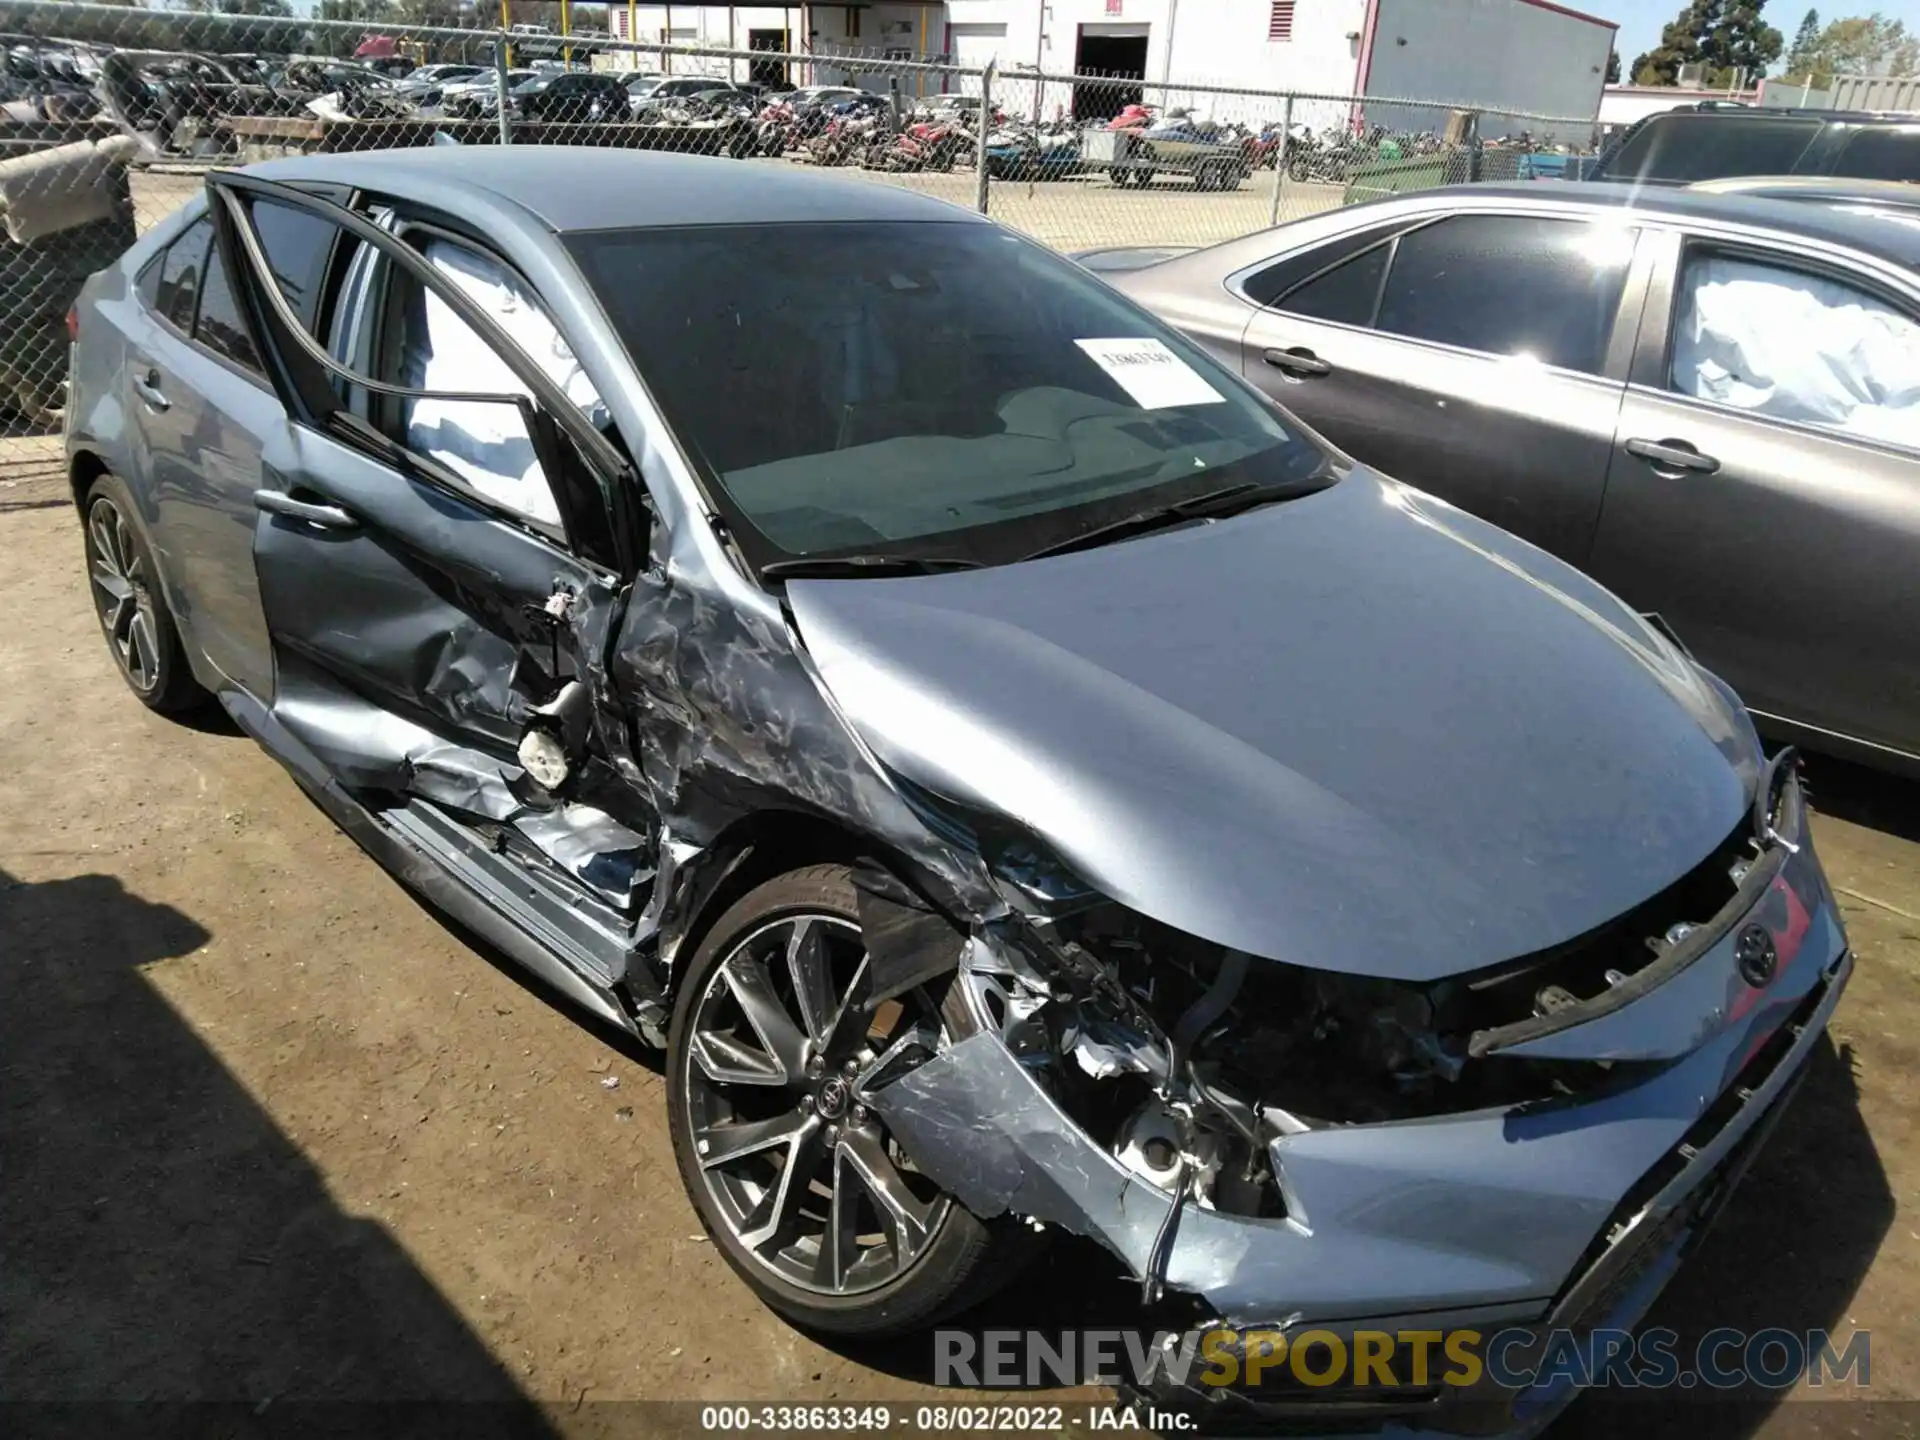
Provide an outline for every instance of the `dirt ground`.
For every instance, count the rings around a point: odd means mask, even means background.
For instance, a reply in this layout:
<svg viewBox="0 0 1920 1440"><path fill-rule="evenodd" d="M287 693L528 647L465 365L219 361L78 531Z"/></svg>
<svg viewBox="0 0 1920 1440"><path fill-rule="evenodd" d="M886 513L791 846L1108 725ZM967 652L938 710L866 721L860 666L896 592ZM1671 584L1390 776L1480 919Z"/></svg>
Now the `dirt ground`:
<svg viewBox="0 0 1920 1440"><path fill-rule="evenodd" d="M264 754L238 735L156 719L124 692L88 611L77 522L50 450L47 464L0 463L0 964L0 1393L11 1399L494 1399L540 1407L529 1420L562 1433L646 1430L646 1414L590 1402L631 1398L908 1401L931 1394L925 1345L827 1348L777 1321L706 1244L670 1160L659 1075L646 1053L573 1018L423 908L344 838ZM1871 1330L1871 1396L1920 1403L1920 1044L1920 788L1836 764L1815 763L1816 834L1861 964L1808 1083L1729 1209L1653 1317L1694 1335L1718 1325ZM1589 1396L1557 1432L1598 1437L1634 1428L1672 1436L1909 1433L1920 1405L1812 1404L1805 1395L1741 1412ZM1068 1245L979 1324L1126 1324L1129 1293L1098 1252Z"/></svg>

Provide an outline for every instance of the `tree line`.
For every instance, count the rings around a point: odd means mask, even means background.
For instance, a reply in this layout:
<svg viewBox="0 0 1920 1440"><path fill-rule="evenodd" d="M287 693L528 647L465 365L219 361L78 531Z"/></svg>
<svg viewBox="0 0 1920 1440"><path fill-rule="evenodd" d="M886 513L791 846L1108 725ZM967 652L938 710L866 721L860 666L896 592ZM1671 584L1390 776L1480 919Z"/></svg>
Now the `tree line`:
<svg viewBox="0 0 1920 1440"><path fill-rule="evenodd" d="M1689 0L1676 18L1663 28L1660 44L1635 58L1626 73L1638 85L1677 85L1683 69L1699 66L1699 85L1711 89L1743 88L1758 82L1785 53L1785 79L1825 89L1836 75L1876 74L1898 76L1920 75L1920 38L1909 34L1903 22L1875 13L1837 19L1823 25L1818 10L1807 10L1789 48L1782 33L1762 18L1768 0ZM1622 70L1617 54L1609 58L1608 81L1618 81Z"/></svg>

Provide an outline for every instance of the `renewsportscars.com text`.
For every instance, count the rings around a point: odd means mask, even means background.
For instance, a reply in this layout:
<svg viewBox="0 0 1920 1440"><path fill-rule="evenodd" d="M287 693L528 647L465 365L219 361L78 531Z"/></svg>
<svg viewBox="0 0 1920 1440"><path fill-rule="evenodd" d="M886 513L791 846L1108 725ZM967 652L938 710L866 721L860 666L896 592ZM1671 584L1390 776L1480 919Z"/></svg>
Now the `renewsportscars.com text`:
<svg viewBox="0 0 1920 1440"><path fill-rule="evenodd" d="M1300 1331L1218 1328L1178 1333L1114 1329L1053 1332L938 1330L933 1335L935 1384L995 1388L1113 1384L1231 1387L1465 1388L1487 1383L1516 1390L1555 1382L1598 1387L1720 1390L1752 1385L1781 1390L1798 1384L1870 1386L1870 1332L1858 1329L1837 1342L1827 1331L1715 1329L1687 1347L1674 1330L1500 1330Z"/></svg>

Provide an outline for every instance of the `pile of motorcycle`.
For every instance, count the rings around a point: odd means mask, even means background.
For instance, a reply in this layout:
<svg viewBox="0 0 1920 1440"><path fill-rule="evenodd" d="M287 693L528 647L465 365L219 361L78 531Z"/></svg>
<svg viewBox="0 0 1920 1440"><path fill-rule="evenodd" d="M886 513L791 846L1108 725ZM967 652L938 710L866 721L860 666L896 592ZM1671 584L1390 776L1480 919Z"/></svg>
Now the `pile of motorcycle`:
<svg viewBox="0 0 1920 1440"><path fill-rule="evenodd" d="M875 94L796 102L790 98L775 99L762 109L756 122L756 152L770 157L798 152L810 163L823 166L855 165L889 173L945 172L973 163L978 143L964 111L950 108L916 110L897 123L888 98Z"/></svg>

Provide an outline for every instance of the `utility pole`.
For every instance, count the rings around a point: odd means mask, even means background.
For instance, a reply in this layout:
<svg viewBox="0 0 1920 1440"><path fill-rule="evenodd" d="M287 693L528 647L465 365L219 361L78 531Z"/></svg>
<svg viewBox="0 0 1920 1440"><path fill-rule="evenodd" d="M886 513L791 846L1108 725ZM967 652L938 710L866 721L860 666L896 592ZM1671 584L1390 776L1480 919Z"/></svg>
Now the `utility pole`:
<svg viewBox="0 0 1920 1440"><path fill-rule="evenodd" d="M1043 82L1039 78L1044 69L1044 57L1048 41L1047 22L1052 7L1042 1L1038 8L1038 14L1034 65L1032 122L1036 127L1041 123ZM983 127L983 145L985 131Z"/></svg>

